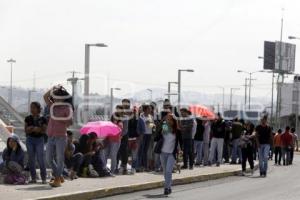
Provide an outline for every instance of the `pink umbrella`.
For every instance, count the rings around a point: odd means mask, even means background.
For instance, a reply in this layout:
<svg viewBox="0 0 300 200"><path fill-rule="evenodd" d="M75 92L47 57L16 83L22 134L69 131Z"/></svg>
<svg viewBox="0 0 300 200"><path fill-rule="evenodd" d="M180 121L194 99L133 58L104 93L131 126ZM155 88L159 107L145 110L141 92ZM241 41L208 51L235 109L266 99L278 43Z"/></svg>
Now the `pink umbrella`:
<svg viewBox="0 0 300 200"><path fill-rule="evenodd" d="M89 122L80 129L80 132L82 135L91 133L92 132L96 133L99 138L105 138L109 136L115 136L121 133L121 128L115 124L109 121L97 121L95 122Z"/></svg>

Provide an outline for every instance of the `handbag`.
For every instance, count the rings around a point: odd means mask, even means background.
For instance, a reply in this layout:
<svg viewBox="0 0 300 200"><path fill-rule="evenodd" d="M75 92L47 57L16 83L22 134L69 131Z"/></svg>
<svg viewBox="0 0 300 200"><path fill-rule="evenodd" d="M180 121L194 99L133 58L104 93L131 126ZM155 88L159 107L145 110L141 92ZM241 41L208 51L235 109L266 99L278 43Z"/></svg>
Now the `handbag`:
<svg viewBox="0 0 300 200"><path fill-rule="evenodd" d="M161 154L161 152L163 145L164 140L163 137L161 138L160 139L156 144L154 149L154 153L159 154Z"/></svg>

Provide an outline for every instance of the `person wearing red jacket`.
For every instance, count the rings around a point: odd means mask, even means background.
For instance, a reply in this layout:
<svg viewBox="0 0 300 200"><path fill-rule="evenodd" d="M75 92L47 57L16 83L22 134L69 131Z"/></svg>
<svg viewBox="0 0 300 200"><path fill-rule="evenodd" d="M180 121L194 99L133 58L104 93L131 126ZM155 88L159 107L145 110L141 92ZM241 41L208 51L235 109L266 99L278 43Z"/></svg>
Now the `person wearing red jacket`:
<svg viewBox="0 0 300 200"><path fill-rule="evenodd" d="M282 150L283 164L285 165L289 165L290 161L290 155L291 155L290 153L293 146L293 138L291 134L290 133L290 128L291 127L287 126L284 134L282 134L281 138L282 146Z"/></svg>

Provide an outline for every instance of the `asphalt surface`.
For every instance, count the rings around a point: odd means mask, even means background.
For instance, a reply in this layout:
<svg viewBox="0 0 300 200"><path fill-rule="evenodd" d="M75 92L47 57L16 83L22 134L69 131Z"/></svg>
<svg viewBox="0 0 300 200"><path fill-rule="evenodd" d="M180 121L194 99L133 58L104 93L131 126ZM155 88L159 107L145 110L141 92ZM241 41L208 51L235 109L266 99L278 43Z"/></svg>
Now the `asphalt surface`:
<svg viewBox="0 0 300 200"><path fill-rule="evenodd" d="M273 161L269 166L269 173L267 178L260 178L257 171L253 176L241 177L237 176L218 180L186 185L176 186L172 188L173 192L169 197L162 196L163 189L158 189L133 193L115 196L101 199L102 200L126 200L159 199L163 198L183 200L197 200L201 199L208 200L278 200L300 200L300 175L299 171L300 161L300 156L296 156L293 165L288 167L280 166L274 166Z"/></svg>

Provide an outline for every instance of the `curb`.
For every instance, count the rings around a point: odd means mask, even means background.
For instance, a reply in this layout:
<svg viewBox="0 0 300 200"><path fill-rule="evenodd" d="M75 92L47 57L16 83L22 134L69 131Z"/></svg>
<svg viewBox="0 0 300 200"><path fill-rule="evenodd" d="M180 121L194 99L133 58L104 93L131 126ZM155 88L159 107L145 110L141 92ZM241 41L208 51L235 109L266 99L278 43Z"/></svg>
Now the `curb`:
<svg viewBox="0 0 300 200"><path fill-rule="evenodd" d="M36 198L35 200L79 200L77 199L84 200L89 200L98 198L102 198L112 196L129 193L147 190L159 188L163 187L164 181L157 181L155 182L146 182L142 184L125 185L120 187L107 188L103 189L95 190L89 190L63 194L62 195L58 195L40 198ZM223 172L212 174L200 175L181 178L177 178L173 179L173 185L181 185L207 181L225 178L227 177L239 175L243 171L239 170ZM258 170L258 165L256 163L255 170Z"/></svg>

